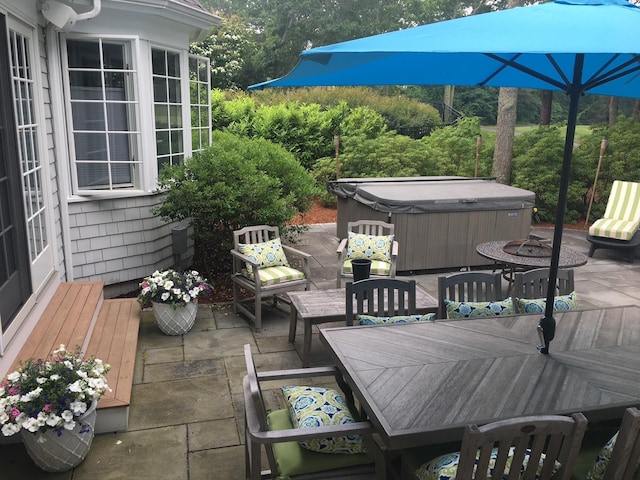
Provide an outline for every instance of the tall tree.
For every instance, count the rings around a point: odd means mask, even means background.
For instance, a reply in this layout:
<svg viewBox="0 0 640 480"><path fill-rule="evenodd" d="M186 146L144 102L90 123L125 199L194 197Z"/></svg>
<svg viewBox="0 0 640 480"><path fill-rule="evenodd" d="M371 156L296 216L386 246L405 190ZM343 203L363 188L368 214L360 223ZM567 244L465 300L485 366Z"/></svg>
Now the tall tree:
<svg viewBox="0 0 640 480"><path fill-rule="evenodd" d="M514 88L504 88L500 88L498 100L498 110L496 134L496 139L494 153L493 174L499 183L509 184L511 181L513 146L515 131L518 89ZM511 8L524 5L524 0L509 0L507 8Z"/></svg>
<svg viewBox="0 0 640 480"><path fill-rule="evenodd" d="M543 126L549 126L551 123L552 110L553 92L549 90L541 90L541 108L540 119L539 124Z"/></svg>

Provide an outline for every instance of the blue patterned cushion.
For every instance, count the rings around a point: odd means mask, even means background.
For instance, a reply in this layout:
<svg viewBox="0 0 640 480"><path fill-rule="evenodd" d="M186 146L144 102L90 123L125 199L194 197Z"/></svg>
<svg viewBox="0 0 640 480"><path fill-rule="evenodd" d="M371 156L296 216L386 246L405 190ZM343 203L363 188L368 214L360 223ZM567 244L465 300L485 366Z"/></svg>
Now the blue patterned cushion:
<svg viewBox="0 0 640 480"><path fill-rule="evenodd" d="M445 299L445 304L447 311L447 318L451 319L458 318L470 318L503 315L509 315L514 313L511 297L501 301L485 302L458 302Z"/></svg>
<svg viewBox="0 0 640 480"><path fill-rule="evenodd" d="M302 429L322 426L339 425L347 423L353 423L354 419L341 394L336 390L329 388L302 386L287 386L282 389L294 427ZM303 448L322 453L346 454L361 453L366 451L360 434L348 436L306 440L299 443Z"/></svg>
<svg viewBox="0 0 640 480"><path fill-rule="evenodd" d="M546 306L546 298L534 299L517 298L518 310L521 313L544 313ZM554 299L554 311L566 311L578 309L578 301L576 292L574 291L567 295L557 296Z"/></svg>
<svg viewBox="0 0 640 480"><path fill-rule="evenodd" d="M348 238L346 257L350 260L361 258L386 262L391 264L391 253L394 235L380 236L376 236L361 234L356 234L349 231Z"/></svg>
<svg viewBox="0 0 640 480"><path fill-rule="evenodd" d="M427 462L418 468L414 474L416 480L455 480L460 457L460 452L455 452L437 457ZM500 478L507 480L509 473L514 451L512 446L505 466L505 470ZM493 449L489 465L488 478L495 480L499 479L493 479L493 469L497 455L497 449ZM527 448L525 456L520 470L522 474L526 469L531 452ZM538 470L535 477L538 480L544 461L544 453L540 460ZM553 473L555 474L561 466L557 461Z"/></svg>
<svg viewBox="0 0 640 480"><path fill-rule="evenodd" d="M289 266L286 256L282 247L280 239L276 237L276 239L265 242L253 244L238 244L238 249L240 252L259 264L258 269L279 266ZM247 263L247 270L252 274L252 266Z"/></svg>
<svg viewBox="0 0 640 480"><path fill-rule="evenodd" d="M617 440L618 433L616 433L605 445L599 453L593 465L587 474L586 480L602 480L603 477L606 470L614 447Z"/></svg>
<svg viewBox="0 0 640 480"><path fill-rule="evenodd" d="M356 319L360 325L374 325L389 324L406 323L426 321L434 321L437 314L433 313L421 315L420 314L401 316L393 316L389 317L366 315L356 315Z"/></svg>

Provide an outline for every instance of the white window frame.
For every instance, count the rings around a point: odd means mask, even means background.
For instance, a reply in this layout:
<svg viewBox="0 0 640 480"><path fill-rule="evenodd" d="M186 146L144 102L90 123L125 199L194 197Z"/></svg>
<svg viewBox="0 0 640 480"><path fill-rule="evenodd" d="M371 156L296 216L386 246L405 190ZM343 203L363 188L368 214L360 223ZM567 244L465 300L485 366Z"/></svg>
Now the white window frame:
<svg viewBox="0 0 640 480"><path fill-rule="evenodd" d="M144 146L143 121L141 107L143 100L140 95L141 89L140 83L145 76L140 64L140 41L138 36L118 35L68 35L63 38L61 50L65 108L67 127L69 158L69 169L72 191L76 196L121 196L126 197L145 190L145 184L143 159ZM129 125L133 125L134 129L127 130L134 136L134 141L129 145L133 159L131 163L132 173L132 183L125 185L112 185L113 178L109 174L109 184L107 188L92 189L79 187L74 131L70 79L70 70L67 55L67 40L88 41L111 43L121 43L125 46L126 59L129 63L123 72L129 72L133 78L128 79L129 98L122 102L130 106L127 110L129 117ZM95 102L107 105L104 99ZM105 133L109 128L105 124ZM98 70L103 73L105 69ZM81 128L76 130L82 132Z"/></svg>
<svg viewBox="0 0 640 480"><path fill-rule="evenodd" d="M192 152L204 150L206 147L211 145L212 137L212 123L211 92L211 81L210 58L192 54L188 54L187 58L189 65L187 73L189 76L189 109L190 113L189 118L193 118L191 111L195 108L199 110L206 109L208 123L205 125L190 125L190 135ZM194 83L199 86L204 84L206 89L206 96L207 100L206 105L199 102L195 104L191 103L191 85ZM204 68L206 73L206 79L204 83L201 79L192 80L191 75L191 67L190 62L192 58L200 64L201 62L205 64ZM206 128L207 135L206 144L201 142L198 148L194 148L194 140L193 131L198 130L201 134ZM199 114L196 118L200 118Z"/></svg>

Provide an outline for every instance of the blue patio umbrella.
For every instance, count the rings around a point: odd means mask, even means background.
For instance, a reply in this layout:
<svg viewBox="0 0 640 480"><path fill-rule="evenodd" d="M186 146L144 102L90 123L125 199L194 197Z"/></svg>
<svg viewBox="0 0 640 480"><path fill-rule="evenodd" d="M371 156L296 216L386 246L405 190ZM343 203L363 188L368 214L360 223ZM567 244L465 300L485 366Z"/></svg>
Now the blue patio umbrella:
<svg viewBox="0 0 640 480"><path fill-rule="evenodd" d="M624 0L557 0L552 2L460 18L316 48L302 52L295 68L284 77L254 85L249 88L320 86L447 85L510 87L541 89L566 92L570 100L560 182L545 314L539 325L542 341L540 352L549 353L549 345L555 334L553 307L572 153L579 100L583 93L640 98L640 8Z"/></svg>

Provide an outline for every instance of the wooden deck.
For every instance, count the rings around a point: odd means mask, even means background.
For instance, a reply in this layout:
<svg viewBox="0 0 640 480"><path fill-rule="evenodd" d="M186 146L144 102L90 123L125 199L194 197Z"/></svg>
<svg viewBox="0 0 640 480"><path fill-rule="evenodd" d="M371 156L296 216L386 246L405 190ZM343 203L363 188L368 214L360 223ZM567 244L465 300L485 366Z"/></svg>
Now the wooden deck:
<svg viewBox="0 0 640 480"><path fill-rule="evenodd" d="M10 371L14 371L19 366L19 362L32 358L45 358L63 343L70 351L79 345L87 357L93 355L112 366L106 380L112 391L103 396L98 403L98 418L96 424L96 433L127 430L128 422L128 412L131 395L141 309L136 299L103 299L104 282L67 282L60 285L22 349Z"/></svg>

